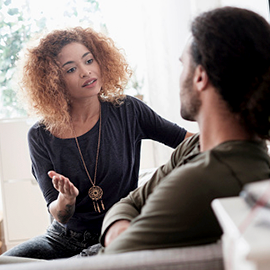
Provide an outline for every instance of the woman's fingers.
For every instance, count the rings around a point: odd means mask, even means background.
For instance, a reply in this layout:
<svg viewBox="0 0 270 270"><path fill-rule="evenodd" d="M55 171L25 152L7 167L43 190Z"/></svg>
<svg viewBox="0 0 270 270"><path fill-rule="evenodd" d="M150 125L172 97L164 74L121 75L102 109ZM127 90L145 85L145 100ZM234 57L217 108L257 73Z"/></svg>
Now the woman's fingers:
<svg viewBox="0 0 270 270"><path fill-rule="evenodd" d="M78 190L68 178L62 175L55 172L56 171L51 171L49 173L48 171L49 178L50 176L52 178L52 182L54 186L54 188L63 194L69 196L78 196L79 192Z"/></svg>

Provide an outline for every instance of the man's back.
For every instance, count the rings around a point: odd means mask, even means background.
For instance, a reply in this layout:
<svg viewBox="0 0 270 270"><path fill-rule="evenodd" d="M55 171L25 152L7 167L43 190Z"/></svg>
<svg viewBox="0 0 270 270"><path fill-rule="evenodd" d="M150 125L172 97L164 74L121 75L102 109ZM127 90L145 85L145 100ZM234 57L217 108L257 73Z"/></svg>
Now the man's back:
<svg viewBox="0 0 270 270"><path fill-rule="evenodd" d="M185 246L203 244L217 241L220 237L222 232L210 206L212 199L238 195L245 184L251 182L265 179L270 177L270 161L265 144L261 142L237 141L228 141L208 151L200 152L199 145L199 136L195 135L180 145L174 152L170 161L157 171L149 183L134 192L113 207L105 219L103 231L116 219L124 219L128 216L132 218L132 226L118 237L117 241L113 242L105 249L105 253L115 253L126 252L135 250ZM139 209L144 205L140 212L133 209ZM125 215L118 214L125 212Z"/></svg>

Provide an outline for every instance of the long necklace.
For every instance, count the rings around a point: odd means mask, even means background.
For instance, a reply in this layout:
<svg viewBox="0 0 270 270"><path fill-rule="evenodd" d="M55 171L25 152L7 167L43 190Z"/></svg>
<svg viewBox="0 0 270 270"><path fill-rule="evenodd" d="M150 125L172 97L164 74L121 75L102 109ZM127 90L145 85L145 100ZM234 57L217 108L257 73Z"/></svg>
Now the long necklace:
<svg viewBox="0 0 270 270"><path fill-rule="evenodd" d="M103 190L98 186L96 186L96 181L97 169L99 153L100 148L101 134L101 109L100 112L100 121L99 126L98 143L96 157L95 170L94 174L94 178L93 181L89 173L82 154L77 137L73 125L72 126L75 139L79 152L84 168L89 179L92 185L88 191L88 194L91 199L92 199L95 211L100 213L101 211L98 201L100 200L100 203L102 210L106 210L105 209L102 199L103 194Z"/></svg>

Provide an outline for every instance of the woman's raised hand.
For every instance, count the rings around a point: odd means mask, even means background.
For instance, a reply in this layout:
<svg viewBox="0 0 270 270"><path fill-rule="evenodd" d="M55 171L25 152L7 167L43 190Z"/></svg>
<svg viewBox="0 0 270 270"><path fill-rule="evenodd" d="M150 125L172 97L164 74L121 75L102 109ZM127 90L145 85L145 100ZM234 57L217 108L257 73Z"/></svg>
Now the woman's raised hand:
<svg viewBox="0 0 270 270"><path fill-rule="evenodd" d="M49 171L48 174L51 179L52 177L52 181L54 188L64 195L67 199L69 198L73 198L78 196L79 192L78 190L68 178L62 175L57 173L54 171Z"/></svg>

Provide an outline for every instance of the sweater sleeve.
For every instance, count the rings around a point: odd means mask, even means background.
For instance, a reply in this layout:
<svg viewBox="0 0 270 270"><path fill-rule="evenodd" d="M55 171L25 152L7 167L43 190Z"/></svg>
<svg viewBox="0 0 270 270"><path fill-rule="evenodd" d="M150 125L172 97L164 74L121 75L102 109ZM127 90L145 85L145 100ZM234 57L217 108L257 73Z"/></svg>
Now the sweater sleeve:
<svg viewBox="0 0 270 270"><path fill-rule="evenodd" d="M29 131L28 134L28 141L30 156L32 164L32 172L37 181L45 199L47 204L47 206L53 201L57 198L58 194L57 190L53 186L52 182L48 175L48 171L53 170L53 165L50 158L48 152L44 146L44 142L41 141L40 130L41 128L37 122Z"/></svg>
<svg viewBox="0 0 270 270"><path fill-rule="evenodd" d="M122 220L123 219L132 221L135 218L140 214L142 206L144 205L147 198L151 193L159 181L166 175L166 171L170 170L171 165L172 164L168 163L157 170L149 181L144 185L138 188L133 191L126 197L122 199L117 203L107 212L103 221L101 237L100 240L102 245L104 245L105 235L110 226L118 220Z"/></svg>
<svg viewBox="0 0 270 270"><path fill-rule="evenodd" d="M175 148L184 140L187 131L183 128L172 122L162 117L154 111L146 104L140 100L136 99L137 98L128 97L128 101L134 104L135 111L137 118L137 123L138 129L143 135L142 139L151 139L157 141L166 145L170 147Z"/></svg>

